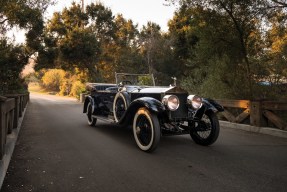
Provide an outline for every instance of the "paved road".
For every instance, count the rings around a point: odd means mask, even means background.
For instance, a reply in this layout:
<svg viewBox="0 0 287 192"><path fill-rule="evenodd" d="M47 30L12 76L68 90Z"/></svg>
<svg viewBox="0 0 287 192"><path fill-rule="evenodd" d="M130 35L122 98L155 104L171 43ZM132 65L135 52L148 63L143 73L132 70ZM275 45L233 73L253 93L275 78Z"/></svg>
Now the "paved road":
<svg viewBox="0 0 287 192"><path fill-rule="evenodd" d="M279 192L287 192L287 139L228 129L223 129L217 142L209 147L197 146L188 135L182 136L163 137L156 151L151 154L145 153L136 148L131 129L113 126L100 121L96 128L87 125L85 116L82 112L82 104L70 99L64 99L53 96L44 96L32 94L21 129L19 138L1 192L23 192L27 191L50 192L101 192L110 191L137 192L141 191L148 192L153 191L157 192L168 191L177 192L191 191L235 192L239 191L266 192L274 191Z"/></svg>

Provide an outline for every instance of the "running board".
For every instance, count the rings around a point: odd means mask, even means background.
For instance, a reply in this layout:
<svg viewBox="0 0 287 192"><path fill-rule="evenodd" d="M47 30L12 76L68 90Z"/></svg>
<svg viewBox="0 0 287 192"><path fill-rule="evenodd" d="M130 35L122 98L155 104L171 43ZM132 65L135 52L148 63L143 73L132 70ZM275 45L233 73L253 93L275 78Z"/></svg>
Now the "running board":
<svg viewBox="0 0 287 192"><path fill-rule="evenodd" d="M100 116L92 115L93 118L96 118L103 121L111 123L115 123L116 122L112 119L105 117Z"/></svg>

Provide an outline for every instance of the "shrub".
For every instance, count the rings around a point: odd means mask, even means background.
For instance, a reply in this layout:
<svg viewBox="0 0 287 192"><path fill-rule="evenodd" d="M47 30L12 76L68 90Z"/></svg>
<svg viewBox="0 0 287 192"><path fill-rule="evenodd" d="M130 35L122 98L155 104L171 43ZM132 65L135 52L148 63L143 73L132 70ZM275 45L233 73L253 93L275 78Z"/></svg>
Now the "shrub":
<svg viewBox="0 0 287 192"><path fill-rule="evenodd" d="M80 81L75 81L72 86L70 94L70 96L76 97L78 100L80 97L80 95L83 91L84 93L86 89L85 88L85 84L84 84Z"/></svg>
<svg viewBox="0 0 287 192"><path fill-rule="evenodd" d="M42 78L43 86L50 91L56 91L56 92L60 91L60 87L64 81L65 80L65 76L66 72L64 70L60 69L51 69L47 71Z"/></svg>

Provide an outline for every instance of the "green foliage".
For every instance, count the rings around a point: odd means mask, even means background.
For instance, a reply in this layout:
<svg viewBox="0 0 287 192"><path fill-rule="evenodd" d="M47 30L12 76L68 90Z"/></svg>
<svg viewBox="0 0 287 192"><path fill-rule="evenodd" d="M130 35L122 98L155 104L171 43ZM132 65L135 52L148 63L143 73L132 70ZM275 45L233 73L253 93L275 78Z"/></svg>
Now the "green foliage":
<svg viewBox="0 0 287 192"><path fill-rule="evenodd" d="M136 39L138 38L139 32L136 28L136 26L131 20L127 20L121 15L117 15L114 22L115 22L115 31L114 35L115 35L114 39L113 48L114 49L116 54L114 55L113 60L115 68L115 72L125 72L125 70L127 70L131 72L137 72L140 70L141 66L141 60L138 48L138 43ZM138 68L134 67L137 66Z"/></svg>
<svg viewBox="0 0 287 192"><path fill-rule="evenodd" d="M45 46L39 53L37 69L46 68L61 68L67 70L71 70L76 67L83 71L87 71L91 81L99 81L101 77L100 71L102 62L106 64L103 60L102 54L105 54L105 48L112 44L112 40L114 37L114 25L112 13L109 9L105 7L100 3L88 5L85 13L83 13L80 5L75 3L74 2L70 8L66 8L61 12L54 13L53 18L48 23L45 29L45 36L44 40Z"/></svg>
<svg viewBox="0 0 287 192"><path fill-rule="evenodd" d="M0 2L0 30L1 34L4 34L12 28L15 27L26 30L26 42L25 47L28 54L32 55L36 52L41 48L41 39L44 26L43 14L46 9L48 5L52 4L53 0L37 0L39 1L33 0L5 0Z"/></svg>
<svg viewBox="0 0 287 192"><path fill-rule="evenodd" d="M22 46L13 46L15 45L9 43L6 38L1 38L0 41L0 75L1 73L0 80L0 94L6 94L4 93L14 92L20 89L25 89L27 88L25 84L23 79L20 78L20 74L25 65L27 60L27 56L26 56L24 47Z"/></svg>
<svg viewBox="0 0 287 192"><path fill-rule="evenodd" d="M185 70L185 66L177 60L175 59L174 54L174 50L172 49L174 46L172 38L168 35L163 34L160 30L160 28L156 23L148 22L146 26L144 26L140 34L140 41L141 43L140 52L144 60L143 59L144 64L144 68L143 72L146 73L154 74L156 83L158 85L170 85L170 76L179 76Z"/></svg>
<svg viewBox="0 0 287 192"><path fill-rule="evenodd" d="M34 27L36 27L38 23L42 21L42 13L46 10L47 6L51 4L53 2L50 0L2 0L0 3L0 22L1 26L0 29L4 32L8 30L12 27L18 26L19 27L23 29L31 29Z"/></svg>
<svg viewBox="0 0 287 192"><path fill-rule="evenodd" d="M284 57L284 33L286 36L286 11L281 12L280 16L270 12L268 5L270 5L271 1L224 1L218 0L213 1L209 0L199 1L179 0L180 7L173 18L169 23L171 35L175 41L174 48L174 56L188 67L187 73L182 73L182 84L191 91L195 91L208 97L246 99L274 98L275 94L278 98L287 91L282 90L282 83L287 83L283 71L286 71L287 67ZM277 93L273 94L266 94L266 87L259 84L261 80L271 80L272 84L268 88ZM271 33L267 31L266 25L270 24L274 18L278 20L272 24ZM279 51L274 51L279 47Z"/></svg>
<svg viewBox="0 0 287 192"><path fill-rule="evenodd" d="M91 33L87 30L80 29L76 29L67 34L67 35L61 42L59 49L61 54L61 59L66 63L72 63L77 64L77 68L83 69L92 67L94 66L89 66L88 63L95 61L95 57L98 53L99 52L98 47L98 43L96 37ZM70 66L64 67L68 69L72 66Z"/></svg>
<svg viewBox="0 0 287 192"><path fill-rule="evenodd" d="M139 76L138 79L138 85L145 85L152 86L153 85L153 81L151 77L149 76Z"/></svg>
<svg viewBox="0 0 287 192"><path fill-rule="evenodd" d="M24 66L28 61L28 60L36 51L40 49L41 45L41 36L43 28L43 20L42 15L44 11L51 2L50 0L42 0L38 1L34 0L4 0L0 2L0 31L1 35L0 44L0 71L1 75L0 80L0 85L1 87L0 94L15 92L19 91L22 92L28 88L25 82L20 76L20 74ZM12 29L13 27L17 27L21 29L25 29L27 31L26 36L26 45L14 45L14 43L6 38L6 32Z"/></svg>
<svg viewBox="0 0 287 192"><path fill-rule="evenodd" d="M44 27L42 14L51 0L12 0L0 2L0 29L3 37L0 41L0 65L2 92L15 89L23 83L18 75L30 56L37 56L36 77L43 80L43 86L64 95L70 95L77 96L79 92L83 90L83 86L87 81L106 82L114 82L114 72L137 73L154 73L156 85L168 85L172 83L171 77L176 76L180 84L190 91L201 94L207 97L237 99L283 98L287 93L287 59L287 25L286 1L265 0L259 1L241 0L165 0L169 2L179 3L178 9L175 13L173 19L169 21L169 32L164 34L156 23L148 22L140 31L132 20L127 20L121 15L114 16L111 10L101 3L91 4L86 7L85 13L79 4L73 3L72 6L54 14ZM5 31L15 26L27 29L27 41L25 46L12 45L5 37ZM50 70L39 71L39 69L64 69L59 76L50 74ZM259 83L263 81L270 82L268 86ZM142 84L148 83L146 79L141 79Z"/></svg>

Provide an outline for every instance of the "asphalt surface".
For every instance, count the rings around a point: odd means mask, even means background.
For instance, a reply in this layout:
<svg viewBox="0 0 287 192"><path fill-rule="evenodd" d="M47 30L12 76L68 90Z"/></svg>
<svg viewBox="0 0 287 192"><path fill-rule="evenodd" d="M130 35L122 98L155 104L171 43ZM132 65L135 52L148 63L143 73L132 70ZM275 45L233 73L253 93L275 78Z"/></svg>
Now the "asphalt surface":
<svg viewBox="0 0 287 192"><path fill-rule="evenodd" d="M188 135L178 136L162 137L157 150L151 154L140 151L136 145L130 128L116 126L100 121L96 127L89 127L86 121L86 117L82 112L82 105L72 99L64 99L59 97L38 95L32 94L26 113L12 159L2 187L2 192L27 192L31 191L46 192L90 192L121 191L125 192L134 191L154 192L170 191L174 192L178 191L183 192L202 191L235 192L239 191L246 192L250 191L255 192L287 192L287 139L271 136L231 129L222 129L219 138L216 143L208 147L196 145Z"/></svg>

